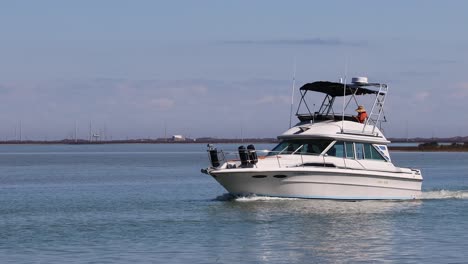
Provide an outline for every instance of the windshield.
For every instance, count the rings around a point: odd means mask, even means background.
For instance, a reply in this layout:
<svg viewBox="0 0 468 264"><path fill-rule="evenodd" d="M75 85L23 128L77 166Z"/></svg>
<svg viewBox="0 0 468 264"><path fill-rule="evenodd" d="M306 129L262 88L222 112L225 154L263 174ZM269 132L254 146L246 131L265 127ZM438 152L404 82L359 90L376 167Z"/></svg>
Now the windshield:
<svg viewBox="0 0 468 264"><path fill-rule="evenodd" d="M281 154L292 154L313 155L318 155L323 152L328 145L332 142L332 140L320 139L302 139L298 140L285 140L281 142L267 154L269 156Z"/></svg>

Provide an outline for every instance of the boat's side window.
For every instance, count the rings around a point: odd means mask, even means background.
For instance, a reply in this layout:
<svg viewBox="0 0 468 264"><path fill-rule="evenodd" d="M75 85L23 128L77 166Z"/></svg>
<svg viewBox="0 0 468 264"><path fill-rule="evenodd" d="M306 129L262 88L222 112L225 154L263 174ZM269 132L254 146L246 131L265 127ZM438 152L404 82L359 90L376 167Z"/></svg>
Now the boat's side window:
<svg viewBox="0 0 468 264"><path fill-rule="evenodd" d="M320 148L315 144L306 144L304 148L304 153L302 154L311 155L319 155L321 152Z"/></svg>
<svg viewBox="0 0 468 264"><path fill-rule="evenodd" d="M282 141L284 142L280 142L277 146L272 149L273 150L266 155L270 155L268 156L272 155L276 155L282 151L285 150L288 145L288 142Z"/></svg>
<svg viewBox="0 0 468 264"><path fill-rule="evenodd" d="M372 144L365 143L364 146L365 159L379 160L386 161L386 160L375 148Z"/></svg>
<svg viewBox="0 0 468 264"><path fill-rule="evenodd" d="M345 143L341 141L337 141L327 152L327 153L329 156L340 157L344 157L345 155L344 144Z"/></svg>
<svg viewBox="0 0 468 264"><path fill-rule="evenodd" d="M274 148L273 149L268 155L287 154L291 154L297 150L301 145L299 142L291 141L282 141Z"/></svg>
<svg viewBox="0 0 468 264"><path fill-rule="evenodd" d="M369 144L364 144L364 148L365 158L368 159L372 159L372 153L371 149L374 148Z"/></svg>
<svg viewBox="0 0 468 264"><path fill-rule="evenodd" d="M307 141L307 144L305 144L303 149L302 154L311 155L318 155L322 153L331 142L330 140L310 140L312 141Z"/></svg>
<svg viewBox="0 0 468 264"><path fill-rule="evenodd" d="M346 158L354 159L355 158L354 155L354 144L351 142L345 142L346 156Z"/></svg>
<svg viewBox="0 0 468 264"><path fill-rule="evenodd" d="M364 147L362 143L355 143L356 154L356 158L359 159L364 159L365 155L364 157Z"/></svg>
<svg viewBox="0 0 468 264"><path fill-rule="evenodd" d="M375 148L372 144L366 143L355 143L356 154L356 158L358 159L375 160L379 160L386 161L386 160Z"/></svg>
<svg viewBox="0 0 468 264"><path fill-rule="evenodd" d="M293 153L299 155L299 154L304 155L319 155L329 146L332 141L330 140L325 140L315 139L313 140L286 140L281 142L275 147L267 155L269 156L281 154L285 155L286 154L291 154Z"/></svg>
<svg viewBox="0 0 468 264"><path fill-rule="evenodd" d="M285 151L282 153L286 154L290 154L294 153L299 154L296 152L300 150L298 149L302 147L303 146L299 143L295 142L291 142L287 147Z"/></svg>

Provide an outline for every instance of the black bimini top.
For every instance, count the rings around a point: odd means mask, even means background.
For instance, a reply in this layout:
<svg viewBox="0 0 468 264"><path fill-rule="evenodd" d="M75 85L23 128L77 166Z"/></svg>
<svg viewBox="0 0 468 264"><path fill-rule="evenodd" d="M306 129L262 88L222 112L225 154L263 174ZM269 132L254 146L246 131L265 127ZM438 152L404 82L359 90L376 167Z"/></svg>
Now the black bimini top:
<svg viewBox="0 0 468 264"><path fill-rule="evenodd" d="M346 96L354 94L357 95L373 94L377 94L379 92L377 91L362 87L365 86L377 86L381 85L377 83L355 84L346 84L346 92L344 92L344 84L342 83L323 81L316 81L318 82L308 83L304 85L299 89L302 91L312 91L324 93L329 95L333 97L342 96L345 94Z"/></svg>

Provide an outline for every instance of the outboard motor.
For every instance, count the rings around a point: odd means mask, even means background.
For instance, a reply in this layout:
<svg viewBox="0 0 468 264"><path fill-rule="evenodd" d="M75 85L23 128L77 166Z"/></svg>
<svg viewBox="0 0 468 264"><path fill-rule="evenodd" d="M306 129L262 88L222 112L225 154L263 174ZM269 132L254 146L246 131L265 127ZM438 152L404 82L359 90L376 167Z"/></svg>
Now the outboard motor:
<svg viewBox="0 0 468 264"><path fill-rule="evenodd" d="M247 166L249 162L249 154L246 148L243 145L238 147L239 157L241 161L241 166Z"/></svg>
<svg viewBox="0 0 468 264"><path fill-rule="evenodd" d="M256 164L258 161L258 159L254 145L250 144L252 145L248 145L247 148L249 156L250 163L252 164Z"/></svg>
<svg viewBox="0 0 468 264"><path fill-rule="evenodd" d="M211 163L212 167L216 168L216 167L220 166L220 162L218 157L218 153L217 149L212 146L214 145L208 144L208 150Z"/></svg>

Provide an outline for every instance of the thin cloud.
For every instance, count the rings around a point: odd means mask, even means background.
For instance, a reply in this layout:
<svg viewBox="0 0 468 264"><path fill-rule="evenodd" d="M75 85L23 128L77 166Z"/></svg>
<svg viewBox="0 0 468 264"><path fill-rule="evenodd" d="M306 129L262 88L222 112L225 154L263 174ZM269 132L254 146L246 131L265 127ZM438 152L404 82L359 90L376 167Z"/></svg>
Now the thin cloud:
<svg viewBox="0 0 468 264"><path fill-rule="evenodd" d="M150 104L154 106L159 109L164 110L165 110L169 109L173 107L175 103L175 101L167 98L157 98L159 99L154 99L150 100Z"/></svg>
<svg viewBox="0 0 468 264"><path fill-rule="evenodd" d="M423 102L427 100L430 96L431 94L427 91L423 91L416 93L414 96L415 100L419 102Z"/></svg>
<svg viewBox="0 0 468 264"><path fill-rule="evenodd" d="M422 71L411 70L407 71L403 71L399 72L400 75L412 77L427 77L436 75L439 72L433 71Z"/></svg>
<svg viewBox="0 0 468 264"><path fill-rule="evenodd" d="M265 45L292 46L296 45L309 46L346 46L357 47L366 46L366 43L362 42L358 42L346 41L340 39L334 38L329 39L317 38L306 38L302 39L281 39L259 40L235 40L223 41L222 44L246 45Z"/></svg>
<svg viewBox="0 0 468 264"><path fill-rule="evenodd" d="M464 98L468 97L468 82L463 82L465 83L461 83L457 84L453 93L451 93L451 97L460 98Z"/></svg>
<svg viewBox="0 0 468 264"><path fill-rule="evenodd" d="M431 58L430 58L422 58L414 60L419 63L430 64L436 65L440 65L455 64L459 62L458 60L452 59Z"/></svg>
<svg viewBox="0 0 468 264"><path fill-rule="evenodd" d="M278 104L278 103L282 104L286 104L291 100L290 97L286 96L265 96L256 100L256 103L261 104Z"/></svg>
<svg viewBox="0 0 468 264"><path fill-rule="evenodd" d="M197 94L206 94L208 92L208 88L206 86L200 85L195 85L195 86L191 88L191 91Z"/></svg>

